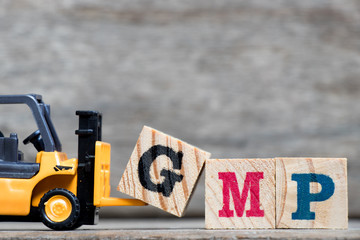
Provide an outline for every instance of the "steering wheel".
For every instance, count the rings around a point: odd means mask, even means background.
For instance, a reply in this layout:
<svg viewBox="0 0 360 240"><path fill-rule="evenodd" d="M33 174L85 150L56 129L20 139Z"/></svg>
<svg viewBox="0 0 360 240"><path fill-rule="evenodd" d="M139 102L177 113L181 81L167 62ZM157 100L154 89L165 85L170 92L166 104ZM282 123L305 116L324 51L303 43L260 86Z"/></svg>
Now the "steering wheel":
<svg viewBox="0 0 360 240"><path fill-rule="evenodd" d="M38 152L43 151L44 151L45 148L43 138L42 140L40 130L37 130L31 134L26 138L23 141L23 142L25 145L31 142L37 150Z"/></svg>
<svg viewBox="0 0 360 240"><path fill-rule="evenodd" d="M36 131L29 135L28 137L23 140L23 144L25 144L25 145L29 143L34 141L34 140L39 138L40 134L40 132L41 131L37 130Z"/></svg>

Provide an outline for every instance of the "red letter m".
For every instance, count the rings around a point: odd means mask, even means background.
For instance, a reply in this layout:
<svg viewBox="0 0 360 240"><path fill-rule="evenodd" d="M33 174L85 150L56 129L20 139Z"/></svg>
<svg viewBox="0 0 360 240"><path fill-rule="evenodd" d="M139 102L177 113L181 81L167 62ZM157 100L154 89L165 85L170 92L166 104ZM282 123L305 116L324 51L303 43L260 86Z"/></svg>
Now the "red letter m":
<svg viewBox="0 0 360 240"><path fill-rule="evenodd" d="M263 179L263 172L247 172L241 196L239 189L237 180L234 172L219 172L218 176L223 182L223 208L219 212L219 217L233 217L234 215L233 210L230 210L230 189L233 198L234 204L235 209L237 217L242 217L244 211L245 205L249 190L250 190L250 209L246 211L246 217L264 217L264 210L260 210L260 204L259 200L260 194L259 183L260 179Z"/></svg>

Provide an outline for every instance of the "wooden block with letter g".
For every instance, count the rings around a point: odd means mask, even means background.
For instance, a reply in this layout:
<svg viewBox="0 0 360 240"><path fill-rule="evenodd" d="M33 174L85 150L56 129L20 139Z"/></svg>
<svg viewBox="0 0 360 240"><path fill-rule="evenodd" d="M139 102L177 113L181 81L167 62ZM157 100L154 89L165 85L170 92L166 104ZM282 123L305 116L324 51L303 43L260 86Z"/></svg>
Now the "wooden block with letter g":
<svg viewBox="0 0 360 240"><path fill-rule="evenodd" d="M347 162L346 158L276 158L276 228L338 228L343 229L348 227Z"/></svg>
<svg viewBox="0 0 360 240"><path fill-rule="evenodd" d="M210 157L210 153L204 151L180 140L165 134L149 127L144 126L119 184L118 190L131 196L179 217L183 215L186 206L189 200L194 187L201 172L205 160Z"/></svg>
<svg viewBox="0 0 360 240"><path fill-rule="evenodd" d="M232 229L261 228L275 228L275 159L210 159L206 161L205 184L205 220L206 228L211 229L234 228Z"/></svg>

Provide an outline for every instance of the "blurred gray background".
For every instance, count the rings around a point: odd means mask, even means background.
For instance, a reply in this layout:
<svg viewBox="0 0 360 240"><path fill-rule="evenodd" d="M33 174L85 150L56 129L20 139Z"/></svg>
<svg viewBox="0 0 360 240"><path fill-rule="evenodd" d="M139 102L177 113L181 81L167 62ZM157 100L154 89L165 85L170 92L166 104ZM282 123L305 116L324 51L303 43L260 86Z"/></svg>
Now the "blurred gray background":
<svg viewBox="0 0 360 240"><path fill-rule="evenodd" d="M143 125L148 125L188 142L212 153L214 158L245 158L287 156L348 157L349 211L351 217L360 217L360 60L360 1L330 1L326 0L280 1L255 0L250 1L228 0L210 1L140 0L71 0L57 1L35 0L0 0L0 94L39 93L52 108L52 117L63 144L63 150L71 157L77 157L77 139L74 132L77 127L76 109L100 110L103 114L103 140L112 143L112 196L121 196L116 188ZM0 130L7 135L11 131L18 132L21 140L36 129L30 115L24 116L21 108L9 124L7 116L0 119ZM172 216L153 207L134 207L103 208L100 214L105 217ZM202 176L185 216L204 216L204 176ZM13 113L13 108L3 108L1 115Z"/></svg>

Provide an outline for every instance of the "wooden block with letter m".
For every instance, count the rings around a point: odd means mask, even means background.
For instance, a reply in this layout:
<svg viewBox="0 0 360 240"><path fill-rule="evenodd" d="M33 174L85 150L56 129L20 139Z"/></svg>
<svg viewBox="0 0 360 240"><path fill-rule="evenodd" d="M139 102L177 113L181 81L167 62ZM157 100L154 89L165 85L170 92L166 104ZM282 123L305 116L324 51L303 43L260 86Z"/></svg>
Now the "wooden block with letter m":
<svg viewBox="0 0 360 240"><path fill-rule="evenodd" d="M210 157L210 153L204 151L180 140L165 134L149 127L144 126L119 184L118 190L129 195L177 216L182 216L201 171L205 160Z"/></svg>
<svg viewBox="0 0 360 240"><path fill-rule="evenodd" d="M275 159L211 159L206 161L205 184L205 220L206 228L211 229L231 228L235 229L252 228L275 228Z"/></svg>

